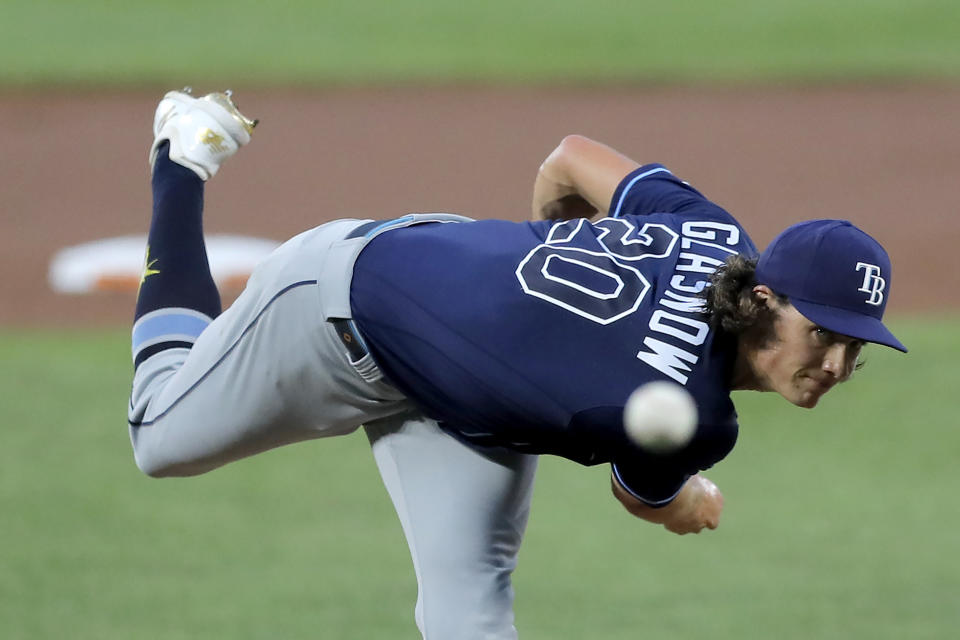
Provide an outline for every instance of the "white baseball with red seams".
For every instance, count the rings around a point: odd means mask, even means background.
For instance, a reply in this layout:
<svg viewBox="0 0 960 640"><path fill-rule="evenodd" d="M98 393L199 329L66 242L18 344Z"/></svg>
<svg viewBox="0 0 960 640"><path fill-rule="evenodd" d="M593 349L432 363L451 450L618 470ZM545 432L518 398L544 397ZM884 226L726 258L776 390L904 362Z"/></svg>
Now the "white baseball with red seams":
<svg viewBox="0 0 960 640"><path fill-rule="evenodd" d="M680 385L666 381L655 381L638 387L629 397L624 408L624 423L627 434L637 445L654 453L666 453L684 447L691 439L696 431L698 416L697 407L691 395Z"/></svg>

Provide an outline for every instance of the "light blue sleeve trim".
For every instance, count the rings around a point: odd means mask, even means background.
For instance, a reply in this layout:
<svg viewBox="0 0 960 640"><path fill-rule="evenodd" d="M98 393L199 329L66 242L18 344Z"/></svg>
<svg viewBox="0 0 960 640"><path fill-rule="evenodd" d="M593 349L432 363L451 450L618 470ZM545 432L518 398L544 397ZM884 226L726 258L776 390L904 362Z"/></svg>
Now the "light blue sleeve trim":
<svg viewBox="0 0 960 640"><path fill-rule="evenodd" d="M623 203L627 195L636 182L656 173L664 172L670 174L672 173L665 167L658 167L642 173L634 177L630 181L623 189L617 204L615 210L610 217L616 218L619 217Z"/></svg>
<svg viewBox="0 0 960 640"><path fill-rule="evenodd" d="M206 315L193 310L181 308L168 308L158 310L147 314L140 318L134 325L132 332L132 350L134 355L143 347L160 342L165 338L174 339L180 341L195 341L213 320Z"/></svg>
<svg viewBox="0 0 960 640"><path fill-rule="evenodd" d="M622 478L616 463L612 463L612 469L613 473L619 485L633 497L647 505L652 507L665 506L675 499L686 483L679 488L675 493L666 499L658 500L650 500L641 496L631 489Z"/></svg>
<svg viewBox="0 0 960 640"><path fill-rule="evenodd" d="M387 221L373 228L363 235L366 238L371 238L386 228L397 225L402 225L413 220L415 216L411 215L406 215L399 218Z"/></svg>

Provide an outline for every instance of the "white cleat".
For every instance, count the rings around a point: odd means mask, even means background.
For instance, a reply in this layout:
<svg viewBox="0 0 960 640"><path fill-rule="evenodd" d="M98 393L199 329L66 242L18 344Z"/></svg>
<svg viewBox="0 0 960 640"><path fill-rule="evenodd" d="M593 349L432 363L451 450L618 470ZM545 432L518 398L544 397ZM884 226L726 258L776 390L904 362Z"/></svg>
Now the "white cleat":
<svg viewBox="0 0 960 640"><path fill-rule="evenodd" d="M189 94L191 89L187 88L182 91L172 91L167 93L156 108L153 130L155 138L149 154L149 162L152 170L155 162L158 146L164 141L169 141L169 156L172 161L193 170L204 182L216 174L222 162L233 155L240 147L249 143L252 132L258 121L247 118L238 109L229 90L223 93L213 93L197 98Z"/></svg>

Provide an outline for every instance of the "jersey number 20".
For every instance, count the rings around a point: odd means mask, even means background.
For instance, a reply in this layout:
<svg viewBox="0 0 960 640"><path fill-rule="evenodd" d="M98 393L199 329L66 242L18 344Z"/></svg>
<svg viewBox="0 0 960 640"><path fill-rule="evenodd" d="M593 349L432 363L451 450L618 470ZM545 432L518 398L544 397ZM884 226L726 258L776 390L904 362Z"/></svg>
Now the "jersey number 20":
<svg viewBox="0 0 960 640"><path fill-rule="evenodd" d="M651 287L639 268L642 260L664 258L672 253L679 235L662 223L646 223L639 231L627 219L607 218L592 224L587 219L577 219L559 223L552 227L545 242L532 249L516 268L516 275L525 293L540 298L600 324L609 324L635 312Z"/></svg>

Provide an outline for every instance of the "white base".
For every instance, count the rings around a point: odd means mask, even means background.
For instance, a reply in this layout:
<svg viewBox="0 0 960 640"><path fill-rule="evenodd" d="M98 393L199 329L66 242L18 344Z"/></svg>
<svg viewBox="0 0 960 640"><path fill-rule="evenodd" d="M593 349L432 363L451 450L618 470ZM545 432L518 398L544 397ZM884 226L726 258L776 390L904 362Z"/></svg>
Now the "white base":
<svg viewBox="0 0 960 640"><path fill-rule="evenodd" d="M48 272L48 281L54 292L78 295L109 291L137 292L143 271L146 240L146 235L108 238L62 249L55 254L51 261ZM219 287L227 289L242 288L254 267L281 243L266 239L234 235L214 235L206 239L207 252L213 277Z"/></svg>

